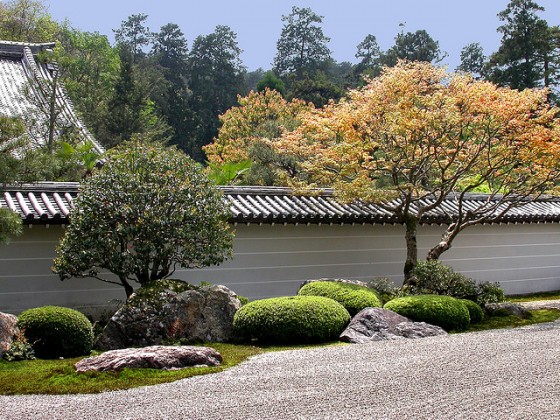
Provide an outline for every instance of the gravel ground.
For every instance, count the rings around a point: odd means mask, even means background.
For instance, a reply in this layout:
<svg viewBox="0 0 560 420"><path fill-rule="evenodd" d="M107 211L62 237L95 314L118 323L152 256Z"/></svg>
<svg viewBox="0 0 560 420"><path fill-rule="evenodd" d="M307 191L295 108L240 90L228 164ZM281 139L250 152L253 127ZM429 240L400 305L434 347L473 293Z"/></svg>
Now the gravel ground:
<svg viewBox="0 0 560 420"><path fill-rule="evenodd" d="M234 368L218 374L195 377L168 384L93 395L55 396L0 396L0 419L258 419L273 418L322 419L369 418L412 419L437 419L551 419L560 417L560 322L522 328L387 342L272 353L257 356Z"/></svg>

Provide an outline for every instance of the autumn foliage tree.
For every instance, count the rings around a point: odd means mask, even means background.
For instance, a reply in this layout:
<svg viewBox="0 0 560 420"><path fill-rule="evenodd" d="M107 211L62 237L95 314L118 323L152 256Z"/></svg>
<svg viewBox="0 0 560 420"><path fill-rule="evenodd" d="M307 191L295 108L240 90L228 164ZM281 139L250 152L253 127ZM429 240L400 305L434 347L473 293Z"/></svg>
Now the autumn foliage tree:
<svg viewBox="0 0 560 420"><path fill-rule="evenodd" d="M342 199L372 202L393 215L405 226L407 256L404 271L406 283L418 259L416 238L419 221L430 211L438 208L446 197L452 193L458 207L458 215L451 220L439 243L429 253L429 258L436 259L448 248L459 232L471 225L495 219L514 206L521 205L529 196L538 195L548 190L557 174L560 151L558 120L554 117L558 110L548 105L546 90L526 90L521 92L476 80L464 74L449 74L444 69L425 63L400 62L395 68L385 68L380 77L372 80L364 87L350 92L347 100L307 112L298 128L285 134L275 145L280 153L290 154L299 161L303 171L309 174L314 186L333 187ZM483 189L489 194L475 209L464 204L469 193Z"/></svg>
<svg viewBox="0 0 560 420"><path fill-rule="evenodd" d="M298 117L303 111L312 109L312 105L307 104L303 101L296 99L287 102L278 91L266 88L263 92L252 92L245 97L238 97L239 106L233 107L220 117L221 126L218 136L213 143L203 147L209 162L214 165L220 165L248 161L252 163L251 168L245 175L248 184L274 184L279 182L275 173L279 168L293 176L297 165L291 156L279 153L271 146L284 133L295 129L299 123Z"/></svg>

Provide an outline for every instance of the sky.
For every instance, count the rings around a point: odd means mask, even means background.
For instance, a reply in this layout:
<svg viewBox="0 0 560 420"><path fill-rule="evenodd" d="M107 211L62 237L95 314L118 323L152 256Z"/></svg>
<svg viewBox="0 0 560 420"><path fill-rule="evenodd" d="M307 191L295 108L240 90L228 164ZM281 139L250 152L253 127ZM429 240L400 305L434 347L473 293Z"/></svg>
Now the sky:
<svg viewBox="0 0 560 420"><path fill-rule="evenodd" d="M74 27L83 31L98 32L107 36L113 42L113 29L119 28L121 23L133 14L143 13L148 15L147 26L154 32L167 23L175 23L180 27L189 43L189 48L196 36L210 34L217 25L227 25L237 34L239 47L243 50L241 58L249 71L259 68L270 69L276 52L276 43L280 35L283 23L281 17L290 13L292 6L308 7L324 18L322 26L325 35L331 38L329 45L334 60L355 62L356 46L369 34L375 35L382 50L386 50L393 45L395 37L400 30L399 24L404 23L405 32L425 29L440 45L441 50L448 53L448 57L442 62L452 70L460 63L460 50L469 43L480 42L487 56L498 49L502 35L495 31L500 24L496 14L505 8L510 0L347 0L343 1L323 0L292 1L222 0L103 0L87 1L65 0L46 0L51 16L58 21L68 19ZM536 0L546 11L540 15L551 25L560 25L560 0Z"/></svg>

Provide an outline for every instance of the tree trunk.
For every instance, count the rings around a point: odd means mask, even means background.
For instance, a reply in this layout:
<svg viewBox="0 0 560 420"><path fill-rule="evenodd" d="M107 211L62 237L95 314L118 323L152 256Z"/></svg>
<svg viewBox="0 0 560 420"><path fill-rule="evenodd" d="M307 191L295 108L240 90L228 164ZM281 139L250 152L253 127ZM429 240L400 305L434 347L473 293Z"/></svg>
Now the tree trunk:
<svg viewBox="0 0 560 420"><path fill-rule="evenodd" d="M452 242L454 239L462 229L456 223L452 223L448 228L443 234L439 243L430 250L427 255L426 260L438 260L443 253L448 250L452 247Z"/></svg>
<svg viewBox="0 0 560 420"><path fill-rule="evenodd" d="M119 278L125 290L126 295L128 300L135 290L133 288L124 276L119 276Z"/></svg>
<svg viewBox="0 0 560 420"><path fill-rule="evenodd" d="M418 218L411 216L406 216L405 223L405 235L407 251L407 255L404 267L404 285L409 285L413 283L412 276L412 272L416 266L418 257L417 242L417 238Z"/></svg>

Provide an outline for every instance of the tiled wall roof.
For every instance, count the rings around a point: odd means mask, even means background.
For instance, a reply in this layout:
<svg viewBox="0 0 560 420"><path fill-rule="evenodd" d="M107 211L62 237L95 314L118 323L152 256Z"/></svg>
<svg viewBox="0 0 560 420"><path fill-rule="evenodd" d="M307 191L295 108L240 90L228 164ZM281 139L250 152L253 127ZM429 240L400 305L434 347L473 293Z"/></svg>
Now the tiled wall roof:
<svg viewBox="0 0 560 420"><path fill-rule="evenodd" d="M51 89L49 84L52 80L52 72L55 66L42 64L37 61L37 53L54 47L54 43L35 44L0 41L0 115L22 117L36 106L23 93L26 86L30 90L30 94L36 96L42 103L48 103L48 90ZM62 85L58 84L57 94L58 98L57 103L61 110L61 117L67 124L75 127L84 141L89 140L94 144L98 152L102 153L103 149L95 140L74 112L73 106ZM42 137L42 133L32 132L28 126L32 138ZM47 139L40 138L39 142L46 143ZM35 112L35 115L40 115L40 112Z"/></svg>
<svg viewBox="0 0 560 420"><path fill-rule="evenodd" d="M318 195L313 196L293 195L289 189L276 187L222 187L224 198L229 203L232 223L332 223L336 224L347 223L397 223L398 221L393 215L373 204L356 203L352 204L344 204L337 202L331 191L325 191ZM73 207L73 201L77 195L79 183L39 183L5 188L0 194L0 208L7 207L20 214L24 222L30 224L67 224L69 214ZM524 206L511 209L496 222L501 223L520 223L560 222L560 199L530 201ZM422 223L448 223L458 211L458 203L453 196L449 196L438 208L430 212L422 219ZM486 201L488 197L484 195L470 195L463 205L473 210Z"/></svg>

